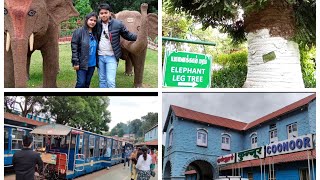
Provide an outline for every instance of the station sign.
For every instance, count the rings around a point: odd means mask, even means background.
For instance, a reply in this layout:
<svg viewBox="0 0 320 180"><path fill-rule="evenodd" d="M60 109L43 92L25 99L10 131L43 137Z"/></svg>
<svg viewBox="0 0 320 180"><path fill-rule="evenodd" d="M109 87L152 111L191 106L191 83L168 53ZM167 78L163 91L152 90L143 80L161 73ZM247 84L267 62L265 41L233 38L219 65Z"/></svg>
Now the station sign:
<svg viewBox="0 0 320 180"><path fill-rule="evenodd" d="M203 54L189 52L173 51L166 52L163 73L163 87L181 87L204 88L211 88L211 72L212 56Z"/></svg>
<svg viewBox="0 0 320 180"><path fill-rule="evenodd" d="M307 150L312 149L314 148L313 143L312 134L309 134L295 138L289 139L282 141L270 144L266 146L266 155L267 157L272 156L283 154Z"/></svg>
<svg viewBox="0 0 320 180"><path fill-rule="evenodd" d="M219 156L217 159L217 163L218 165L222 165L226 164L235 163L236 158L235 153L226 155L222 156Z"/></svg>
<svg viewBox="0 0 320 180"><path fill-rule="evenodd" d="M237 162L241 162L251 160L264 158L265 155L264 150L264 146L261 147L252 149L251 149L244 151L243 151L236 153L237 157Z"/></svg>

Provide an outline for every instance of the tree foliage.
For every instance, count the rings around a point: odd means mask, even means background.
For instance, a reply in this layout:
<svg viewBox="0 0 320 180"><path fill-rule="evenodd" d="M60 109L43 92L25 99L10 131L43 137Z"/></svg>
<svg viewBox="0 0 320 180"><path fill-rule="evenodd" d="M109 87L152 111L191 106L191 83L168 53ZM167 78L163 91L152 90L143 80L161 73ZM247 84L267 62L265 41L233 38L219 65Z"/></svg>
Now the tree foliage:
<svg viewBox="0 0 320 180"><path fill-rule="evenodd" d="M21 111L21 116L26 117L27 114L30 113L35 115L39 114L40 111L44 101L45 100L43 96L5 96L4 100L4 104L5 112L13 113L17 113L15 111L16 105Z"/></svg>
<svg viewBox="0 0 320 180"><path fill-rule="evenodd" d="M234 42L243 42L245 39L245 24L243 16L239 12L239 10L243 10L245 15L261 10L269 3L273 3L275 0L222 0L217 1L205 0L200 1L196 0L184 1L186 0L164 0L163 4L167 7L169 13L183 12L194 18L198 21L202 23L204 28L210 27L219 27L224 32L228 33L233 38ZM301 44L315 44L316 18L316 0L282 0L282 2L292 5L294 10L295 24L296 31L294 40Z"/></svg>
<svg viewBox="0 0 320 180"><path fill-rule="evenodd" d="M89 96L49 96L46 101L43 110L49 116L56 119L56 123L67 125L89 131L97 133L102 133L102 131L108 131L109 128L107 124L111 121L110 113L107 109L109 102L109 97Z"/></svg>
<svg viewBox="0 0 320 180"><path fill-rule="evenodd" d="M116 135L120 137L123 137L124 134L135 134L136 138L140 138L145 136L143 135L154 126L157 124L158 124L158 113L149 112L148 114L142 117L140 118L142 119L137 119L130 121L126 124L122 122L119 123L111 130L110 135L112 136Z"/></svg>
<svg viewBox="0 0 320 180"><path fill-rule="evenodd" d="M136 11L140 12L140 5L143 3L147 3L148 5L148 13L157 13L158 11L158 0L128 0L124 1L112 0L91 0L90 3L91 6L97 13L99 4L103 3L107 3L111 6L113 13L117 13L123 10L129 10Z"/></svg>

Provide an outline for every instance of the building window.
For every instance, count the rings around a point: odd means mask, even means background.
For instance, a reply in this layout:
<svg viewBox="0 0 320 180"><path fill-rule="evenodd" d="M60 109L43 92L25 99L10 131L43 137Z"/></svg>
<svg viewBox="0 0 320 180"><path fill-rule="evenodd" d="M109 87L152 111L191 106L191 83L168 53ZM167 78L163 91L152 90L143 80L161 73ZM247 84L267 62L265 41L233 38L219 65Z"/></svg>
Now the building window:
<svg viewBox="0 0 320 180"><path fill-rule="evenodd" d="M257 144L257 135L255 134L254 133L251 137L251 148L257 148L258 147Z"/></svg>
<svg viewBox="0 0 320 180"><path fill-rule="evenodd" d="M293 138L294 138L298 137L297 124L298 123L294 123L287 126L288 139Z"/></svg>
<svg viewBox="0 0 320 180"><path fill-rule="evenodd" d="M201 129L202 130L198 130L197 133L197 144L198 146L202 146L207 147L207 134L208 134L205 130Z"/></svg>
<svg viewBox="0 0 320 180"><path fill-rule="evenodd" d="M173 130L172 128L169 132L169 147L172 146L173 136Z"/></svg>
<svg viewBox="0 0 320 180"><path fill-rule="evenodd" d="M226 150L230 150L230 146L231 142L230 143L231 139L230 136L226 134L223 134L222 136L222 140L221 149Z"/></svg>
<svg viewBox="0 0 320 180"><path fill-rule="evenodd" d="M248 180L253 180L253 173L252 172L248 172Z"/></svg>
<svg viewBox="0 0 320 180"><path fill-rule="evenodd" d="M170 122L172 125L173 121L173 115L171 115L170 118Z"/></svg>
<svg viewBox="0 0 320 180"><path fill-rule="evenodd" d="M276 171L274 169L270 169L269 171L268 180L276 180Z"/></svg>
<svg viewBox="0 0 320 180"><path fill-rule="evenodd" d="M275 130L271 130L270 133L270 143L273 143L278 141L277 133L277 129L273 129Z"/></svg>

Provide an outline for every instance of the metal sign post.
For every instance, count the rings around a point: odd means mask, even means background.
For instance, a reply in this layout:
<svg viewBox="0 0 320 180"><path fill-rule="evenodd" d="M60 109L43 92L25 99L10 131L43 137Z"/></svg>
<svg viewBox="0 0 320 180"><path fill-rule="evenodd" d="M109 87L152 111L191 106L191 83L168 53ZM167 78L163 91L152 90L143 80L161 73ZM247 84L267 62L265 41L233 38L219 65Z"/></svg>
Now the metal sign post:
<svg viewBox="0 0 320 180"><path fill-rule="evenodd" d="M168 50L166 48L165 53L163 76L163 87L181 87L204 88L211 88L211 74L212 56L204 54L188 52L176 51L172 51L172 49ZM176 38L162 37L163 40L179 42L198 44L215 46L215 43L199 41L185 40Z"/></svg>

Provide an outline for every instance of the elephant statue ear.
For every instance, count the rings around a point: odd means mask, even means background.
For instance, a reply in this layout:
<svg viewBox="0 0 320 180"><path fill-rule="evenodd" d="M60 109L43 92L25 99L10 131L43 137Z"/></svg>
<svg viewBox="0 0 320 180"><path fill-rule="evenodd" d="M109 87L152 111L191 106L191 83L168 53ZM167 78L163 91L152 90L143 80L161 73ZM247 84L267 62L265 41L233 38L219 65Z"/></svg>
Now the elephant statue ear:
<svg viewBox="0 0 320 180"><path fill-rule="evenodd" d="M147 16L148 20L148 36L154 41L155 39L158 35L158 18L157 14L151 13L150 12Z"/></svg>
<svg viewBox="0 0 320 180"><path fill-rule="evenodd" d="M68 20L70 17L79 16L79 15L78 11L74 8L72 1L73 0L46 0L47 7L49 16L51 17L56 25L58 25L62 22Z"/></svg>

